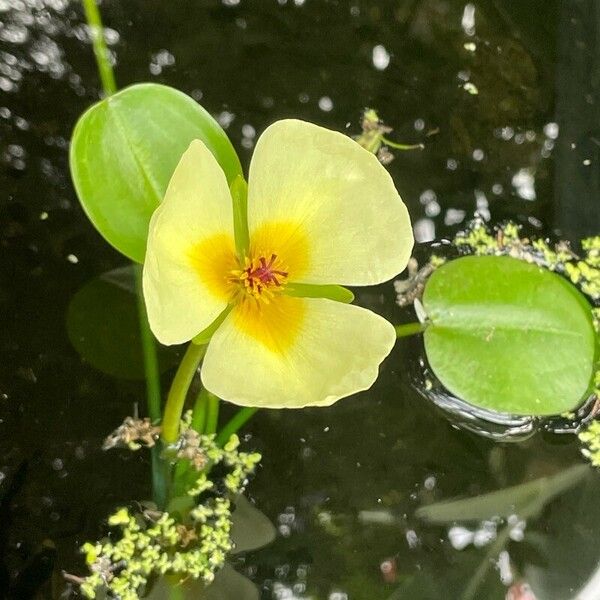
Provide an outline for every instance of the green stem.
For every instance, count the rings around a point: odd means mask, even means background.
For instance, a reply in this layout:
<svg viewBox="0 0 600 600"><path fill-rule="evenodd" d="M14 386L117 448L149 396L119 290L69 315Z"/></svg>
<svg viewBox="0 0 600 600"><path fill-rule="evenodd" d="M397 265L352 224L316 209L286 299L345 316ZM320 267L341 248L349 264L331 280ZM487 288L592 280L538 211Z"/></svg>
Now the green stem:
<svg viewBox="0 0 600 600"><path fill-rule="evenodd" d="M194 406L192 416L191 427L200 434L204 433L207 420L208 404L209 392L204 388L202 388L197 397Z"/></svg>
<svg viewBox="0 0 600 600"><path fill-rule="evenodd" d="M192 414L191 428L200 434L204 434L208 415L209 393L205 388L201 388L195 401ZM184 493L186 479L192 468L188 460L179 460L175 466L173 478L172 495L175 497Z"/></svg>
<svg viewBox="0 0 600 600"><path fill-rule="evenodd" d="M142 269L141 265L134 265L138 310L140 336L141 340L146 384L148 415L153 422L160 420L161 414L161 395L160 376L157 353L154 339L149 327L142 289Z"/></svg>
<svg viewBox="0 0 600 600"><path fill-rule="evenodd" d="M221 430L217 436L216 440L217 444L223 446L229 439L236 432L258 411L258 408L252 407L245 407L238 411L226 424Z"/></svg>
<svg viewBox="0 0 600 600"><path fill-rule="evenodd" d="M210 435L216 433L218 425L219 409L219 398L213 394L207 391L207 412L206 423L204 432L206 435Z"/></svg>
<svg viewBox="0 0 600 600"><path fill-rule="evenodd" d="M498 556L510 539L510 532L511 528L507 525L498 535L497 539L492 543L479 566L469 581L461 597L461 600L472 600L475 596L478 589L484 580L488 572L494 563L494 558Z"/></svg>
<svg viewBox="0 0 600 600"><path fill-rule="evenodd" d="M96 61L104 92L108 96L116 92L117 88L113 70L110 63L109 52L105 42L104 33L101 17L98 7L95 0L82 0L84 10L92 41Z"/></svg>
<svg viewBox="0 0 600 600"><path fill-rule="evenodd" d="M198 345L190 343L174 377L167 399L164 411L162 426L162 439L165 444L170 444L176 441L179 435L179 429L181 416L190 385L201 361L206 351L206 345Z"/></svg>
<svg viewBox="0 0 600 600"><path fill-rule="evenodd" d="M424 149L425 145L421 143L415 144L403 144L394 142L382 136L381 138L386 145L392 148L402 150L407 150Z"/></svg>
<svg viewBox="0 0 600 600"><path fill-rule="evenodd" d="M161 395L160 374L155 342L149 327L142 288L142 269L140 265L134 265L140 336L142 348L146 387L147 410L151 421L158 422L161 417ZM167 483L168 475L165 471L165 466L160 456L161 450L159 443L152 448L151 454L153 498L157 506L163 506L167 497Z"/></svg>
<svg viewBox="0 0 600 600"><path fill-rule="evenodd" d="M420 323L416 322L414 323L402 324L395 327L397 338L405 337L421 333L427 328L427 323Z"/></svg>

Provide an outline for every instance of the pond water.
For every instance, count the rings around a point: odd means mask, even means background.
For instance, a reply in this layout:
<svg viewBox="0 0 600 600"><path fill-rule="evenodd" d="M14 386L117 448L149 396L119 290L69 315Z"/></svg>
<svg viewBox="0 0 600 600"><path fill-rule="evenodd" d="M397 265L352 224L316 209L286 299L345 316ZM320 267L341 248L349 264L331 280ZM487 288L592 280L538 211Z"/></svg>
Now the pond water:
<svg viewBox="0 0 600 600"><path fill-rule="evenodd" d="M190 94L220 120L247 168L254 140L270 122L294 116L356 134L363 107L375 107L403 143L425 142L424 151L398 152L388 168L409 208L420 243L454 235L476 211L495 222L512 217L531 231L554 232L574 241L599 229L600 6L597 0L475 0L278 0L204 0L192 3L104 0L102 9L120 86L145 80L167 83ZM273 544L234 560L234 565L257 585L262 599L502 599L510 591L512 599L593 600L600 596L600 480L584 465L575 436L539 433L524 441L499 443L453 427L442 412L413 389L408 364L414 360L415 345L400 340L371 390L324 409L260 412L246 427L248 445L263 452L262 464L248 494L278 528ZM84 572L78 546L100 535L102 521L117 504L151 495L148 457L100 450L102 439L144 400L144 382L107 376L82 360L67 337L66 312L73 295L90 279L127 263L92 228L78 203L68 174L68 142L77 116L99 96L99 84L79 5L68 0L0 0L0 485L0 597L57 599L65 591L61 571ZM410 319L396 304L392 283L357 292L357 301L396 322ZM473 496L480 500L436 511L418 510L434 502ZM129 323L107 320L103 333L108 337ZM122 319L136 316L123 308ZM508 489L536 480L533 486ZM481 497L499 489L505 494Z"/></svg>

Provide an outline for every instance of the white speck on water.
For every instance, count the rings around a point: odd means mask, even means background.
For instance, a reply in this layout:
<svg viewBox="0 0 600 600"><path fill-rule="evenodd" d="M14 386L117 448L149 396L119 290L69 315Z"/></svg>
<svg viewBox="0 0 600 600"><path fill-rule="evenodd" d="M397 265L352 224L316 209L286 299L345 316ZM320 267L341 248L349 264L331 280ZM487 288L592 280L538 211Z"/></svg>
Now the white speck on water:
<svg viewBox="0 0 600 600"><path fill-rule="evenodd" d="M162 49L155 53L152 58L149 68L151 74L155 75L159 75L162 71L165 68L173 66L175 63L175 56L166 49Z"/></svg>
<svg viewBox="0 0 600 600"><path fill-rule="evenodd" d="M436 481L436 477L434 476L430 476L426 478L424 482L424 486L426 490L431 491L435 488L437 482Z"/></svg>
<svg viewBox="0 0 600 600"><path fill-rule="evenodd" d="M471 42L468 42L463 45L464 49L470 52L475 52L477 47L475 43Z"/></svg>
<svg viewBox="0 0 600 600"><path fill-rule="evenodd" d="M483 521L481 524L479 529L475 531L473 539L473 545L478 548L482 547L488 544L496 539L497 535L497 527L495 521Z"/></svg>
<svg viewBox="0 0 600 600"><path fill-rule="evenodd" d="M55 458L52 462L52 466L53 470L58 471L63 470L64 466L63 460L59 458Z"/></svg>
<svg viewBox="0 0 600 600"><path fill-rule="evenodd" d="M548 122L544 127L544 134L550 139L554 140L558 138L559 132L559 125L554 122Z"/></svg>
<svg viewBox="0 0 600 600"><path fill-rule="evenodd" d="M479 162L483 160L485 155L482 149L477 148L473 151L472 156L474 160Z"/></svg>
<svg viewBox="0 0 600 600"><path fill-rule="evenodd" d="M434 190L429 189L425 189L421 194L419 200L421 204L425 205L431 202L433 202L437 200L437 196Z"/></svg>
<svg viewBox="0 0 600 600"><path fill-rule="evenodd" d="M466 211L460 209L448 208L445 214L444 223L448 226L462 223L466 215Z"/></svg>
<svg viewBox="0 0 600 600"><path fill-rule="evenodd" d="M250 138L254 138L256 134L256 130L255 129L252 125L248 124L244 124L242 127L242 135L245 137Z"/></svg>
<svg viewBox="0 0 600 600"><path fill-rule="evenodd" d="M524 168L519 170L512 178L512 184L515 189L518 196L525 200L532 201L536 199L535 185L535 179L533 175L529 170Z"/></svg>
<svg viewBox="0 0 600 600"><path fill-rule="evenodd" d="M476 210L477 214L487 221L491 218L489 207L489 202L484 192L481 190L476 189L474 193L476 201Z"/></svg>
<svg viewBox="0 0 600 600"><path fill-rule="evenodd" d="M40 213L39 217L41 221L47 220L49 215L48 212L44 211Z"/></svg>
<svg viewBox="0 0 600 600"><path fill-rule="evenodd" d="M474 533L470 530L464 527L460 526L454 526L449 529L448 534L448 538L453 548L459 551L464 549L472 543L474 538Z"/></svg>
<svg viewBox="0 0 600 600"><path fill-rule="evenodd" d="M425 212L426 216L430 217L434 217L440 214L441 210L440 204L437 201L433 201L426 204L425 208Z"/></svg>
<svg viewBox="0 0 600 600"><path fill-rule="evenodd" d="M414 129L417 131L423 131L425 127L425 122L423 119L419 118L414 121Z"/></svg>
<svg viewBox="0 0 600 600"><path fill-rule="evenodd" d="M324 96L319 99L318 104L319 108L323 111L326 112L330 112L333 108L333 102L331 98L327 96Z"/></svg>
<svg viewBox="0 0 600 600"><path fill-rule="evenodd" d="M235 114L231 112L225 110L217 115L217 120L223 129L227 129L235 119Z"/></svg>
<svg viewBox="0 0 600 600"><path fill-rule="evenodd" d="M463 14L461 20L461 25L466 35L473 36L475 33L475 15L476 9L474 4L469 3L464 6Z"/></svg>
<svg viewBox="0 0 600 600"><path fill-rule="evenodd" d="M584 160L583 161L583 165L587 166L591 165L591 161L590 159L586 159Z"/></svg>
<svg viewBox="0 0 600 600"><path fill-rule="evenodd" d="M384 46L379 44L373 47L372 54L372 62L376 69L380 70L384 70L388 67L391 58L389 53Z"/></svg>
<svg viewBox="0 0 600 600"><path fill-rule="evenodd" d="M67 261L71 263L72 264L76 264L80 261L79 260L77 256L73 254L69 254L67 257Z"/></svg>
<svg viewBox="0 0 600 600"><path fill-rule="evenodd" d="M432 241L435 239L435 225L432 219L428 218L419 219L414 223L413 228L415 240L420 243Z"/></svg>
<svg viewBox="0 0 600 600"><path fill-rule="evenodd" d="M410 549L414 549L418 547L420 542L419 538L417 534L414 530L407 530L405 535L408 545Z"/></svg>
<svg viewBox="0 0 600 600"><path fill-rule="evenodd" d="M479 91L476 85L471 82L467 82L461 87L470 94L473 95L478 95Z"/></svg>
<svg viewBox="0 0 600 600"><path fill-rule="evenodd" d="M500 575L500 579L502 583L506 586L511 585L514 579L511 567L510 560L510 556L508 551L504 550L500 552L497 563L497 567Z"/></svg>

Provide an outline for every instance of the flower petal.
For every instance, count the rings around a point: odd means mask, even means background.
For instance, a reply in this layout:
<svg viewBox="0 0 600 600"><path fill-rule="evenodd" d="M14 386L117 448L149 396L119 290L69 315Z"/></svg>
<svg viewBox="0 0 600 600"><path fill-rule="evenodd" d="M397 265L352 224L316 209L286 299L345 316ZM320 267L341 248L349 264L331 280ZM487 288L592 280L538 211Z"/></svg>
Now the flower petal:
<svg viewBox="0 0 600 600"><path fill-rule="evenodd" d="M292 247L307 245L307 263L297 275L290 271L290 281L315 284L370 285L389 280L405 268L413 247L413 236L408 212L398 193L390 176L375 156L345 135L299 120L282 120L268 127L258 141L250 164L248 198L248 216L251 239L255 232L284 222L288 232L296 231L298 240L287 240L286 245Z"/></svg>
<svg viewBox="0 0 600 600"><path fill-rule="evenodd" d="M370 387L377 377L379 365L392 349L396 339L394 327L380 316L359 307L320 298L294 298L282 296L267 305L262 305L258 313L257 305L241 305L235 308L212 338L207 351L202 369L202 380L207 389L223 399L239 405L274 408L295 408L330 405L339 399Z"/></svg>
<svg viewBox="0 0 600 600"><path fill-rule="evenodd" d="M171 179L164 200L151 217L143 276L143 288L150 326L157 339L164 344L176 344L189 340L212 323L227 306L228 294L226 275L236 265L234 251L232 202L225 176L212 154L200 140L194 140L182 157Z"/></svg>

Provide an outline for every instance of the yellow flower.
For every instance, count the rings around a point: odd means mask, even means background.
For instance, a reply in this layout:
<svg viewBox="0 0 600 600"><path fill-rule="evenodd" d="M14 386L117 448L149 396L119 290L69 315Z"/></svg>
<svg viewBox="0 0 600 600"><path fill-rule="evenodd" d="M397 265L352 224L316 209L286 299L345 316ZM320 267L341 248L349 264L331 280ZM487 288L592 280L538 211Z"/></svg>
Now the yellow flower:
<svg viewBox="0 0 600 600"><path fill-rule="evenodd" d="M297 120L282 120L271 125L258 140L249 169L248 198L249 250L241 260L236 256L231 195L224 174L212 154L199 140L193 141L174 172L164 199L151 218L143 280L150 327L160 342L168 345L189 341L220 317L222 321L210 341L202 368L202 381L206 388L221 398L239 405L298 408L309 405L328 405L345 396L369 388L377 377L378 367L395 343L395 328L383 318L365 309L324 298L291 296L293 284L337 284L353 286L373 285L389 280L405 268L414 243L408 213L389 175L374 156L345 135Z"/></svg>

